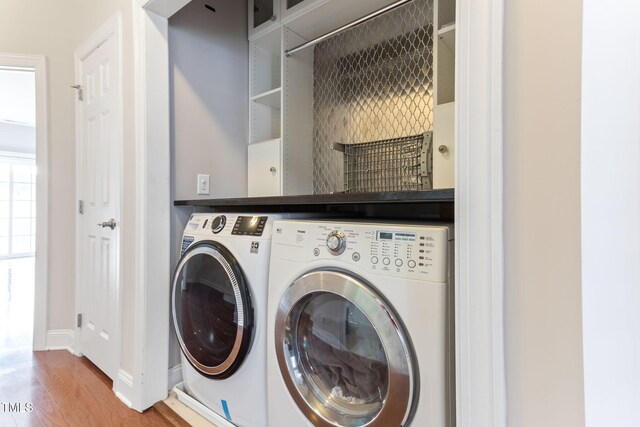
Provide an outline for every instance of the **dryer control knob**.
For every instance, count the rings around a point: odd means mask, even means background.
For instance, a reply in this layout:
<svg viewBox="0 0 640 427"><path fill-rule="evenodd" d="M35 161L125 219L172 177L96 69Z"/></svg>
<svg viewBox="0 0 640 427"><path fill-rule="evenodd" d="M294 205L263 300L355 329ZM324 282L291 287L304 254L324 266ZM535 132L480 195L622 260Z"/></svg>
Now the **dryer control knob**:
<svg viewBox="0 0 640 427"><path fill-rule="evenodd" d="M214 234L217 234L221 232L224 228L226 224L226 217L223 215L221 215L216 217L212 220L211 227L211 228Z"/></svg>
<svg viewBox="0 0 640 427"><path fill-rule="evenodd" d="M346 247L346 237L343 231L335 230L330 232L326 240L326 244L327 248L331 254L336 256L341 254L345 251Z"/></svg>

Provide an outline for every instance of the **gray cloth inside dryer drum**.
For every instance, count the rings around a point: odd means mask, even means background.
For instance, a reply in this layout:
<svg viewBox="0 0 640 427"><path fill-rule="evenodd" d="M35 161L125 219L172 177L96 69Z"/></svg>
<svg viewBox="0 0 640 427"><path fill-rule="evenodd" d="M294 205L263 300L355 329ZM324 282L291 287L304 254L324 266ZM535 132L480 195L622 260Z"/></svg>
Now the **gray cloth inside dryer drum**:
<svg viewBox="0 0 640 427"><path fill-rule="evenodd" d="M387 375L387 363L383 348L377 333L364 314L350 302L336 295L326 294L314 298L301 314L298 326L299 337L303 337L303 349L301 349L303 363L310 365L314 373L319 376L329 392L348 403L366 403L383 400L386 393Z"/></svg>

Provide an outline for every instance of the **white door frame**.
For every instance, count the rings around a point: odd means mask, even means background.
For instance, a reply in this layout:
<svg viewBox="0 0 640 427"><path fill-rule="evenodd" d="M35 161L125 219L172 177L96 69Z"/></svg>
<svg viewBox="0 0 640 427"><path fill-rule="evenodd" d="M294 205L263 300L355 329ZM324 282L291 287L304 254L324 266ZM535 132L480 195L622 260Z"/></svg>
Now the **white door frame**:
<svg viewBox="0 0 640 427"><path fill-rule="evenodd" d="M117 218L119 222L122 218L123 182L122 176L123 130L123 84L122 61L122 19L121 12L117 12L74 51L75 80L78 85L82 83L82 61L111 37L115 37L118 61L117 78L119 82L117 96L116 109L113 113L114 125L117 129L118 135L117 139L119 143L117 149L120 159L120 185ZM113 230L119 235L118 261L116 261L117 277L115 324L112 332L113 336L114 353L118 359L117 366L120 366L122 341L122 285L123 281L122 270L122 229L120 225ZM82 297L82 285L83 281L82 268L83 257L82 248L83 218L77 205L75 211L76 240L75 263L75 307L76 313L82 313L83 306ZM76 97L75 105L76 129L76 144L75 148L76 156L76 177L82 177L83 155L83 102ZM82 343L81 328L76 326L75 340L73 347L74 354L82 355ZM84 189L82 179L76 179L76 203L83 199Z"/></svg>
<svg viewBox="0 0 640 427"><path fill-rule="evenodd" d="M502 93L503 0L458 0L456 27L458 60L456 82L457 186L455 199L457 320L456 331L457 353L457 425L467 427L501 427L506 425L506 402L503 334L503 280ZM170 199L169 163L170 159L169 119L168 18L190 0L135 0L134 9L136 116L136 239L137 269L134 344L134 407L140 411L166 396L168 368L169 310L153 308L169 307Z"/></svg>
<svg viewBox="0 0 640 427"><path fill-rule="evenodd" d="M132 2L134 29L134 54L135 164L135 225L134 229L135 269L132 388L130 402L132 408L141 411L166 398L168 389L170 318L170 202L170 158L168 24L168 16L178 11L166 8L178 2L186 3L191 0L155 0L154 5L169 14L163 17L143 7L151 5L152 0L137 0Z"/></svg>
<svg viewBox="0 0 640 427"><path fill-rule="evenodd" d="M49 215L48 194L49 185L48 132L47 69L46 57L39 55L4 54L0 53L0 67L11 67L28 69L35 71L36 99L36 166L37 170L36 183L36 236L35 269L34 310L33 345L33 351L46 350L48 304L48 219Z"/></svg>
<svg viewBox="0 0 640 427"><path fill-rule="evenodd" d="M458 0L456 23L456 52L459 52L456 74L456 192L455 196L456 318L457 425L461 427L505 427L507 411L504 350L503 253L503 126L502 122L503 64L503 0Z"/></svg>

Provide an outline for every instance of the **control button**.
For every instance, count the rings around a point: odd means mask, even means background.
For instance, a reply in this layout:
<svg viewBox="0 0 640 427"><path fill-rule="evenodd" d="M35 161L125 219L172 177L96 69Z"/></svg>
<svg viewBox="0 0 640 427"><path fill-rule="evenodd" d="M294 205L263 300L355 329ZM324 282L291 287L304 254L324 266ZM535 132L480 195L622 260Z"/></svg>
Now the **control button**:
<svg viewBox="0 0 640 427"><path fill-rule="evenodd" d="M397 267L401 267L403 265L403 261L400 259L396 259L395 264Z"/></svg>
<svg viewBox="0 0 640 427"><path fill-rule="evenodd" d="M386 257L384 258L383 259L383 264L385 265L389 265L390 263L390 259Z"/></svg>
<svg viewBox="0 0 640 427"><path fill-rule="evenodd" d="M314 256L318 257L320 254L320 249L316 248L313 251Z"/></svg>
<svg viewBox="0 0 640 427"><path fill-rule="evenodd" d="M346 248L346 236L342 231L338 230L334 230L329 233L326 240L326 246L330 253L336 256L342 254Z"/></svg>
<svg viewBox="0 0 640 427"><path fill-rule="evenodd" d="M408 264L409 268L415 268L416 266L416 262L414 260L410 260L409 262L408 260Z"/></svg>
<svg viewBox="0 0 640 427"><path fill-rule="evenodd" d="M374 256L371 259L371 263L375 265L375 263L376 265L379 261L378 257Z"/></svg>
<svg viewBox="0 0 640 427"><path fill-rule="evenodd" d="M360 254L358 252L354 252L352 256L353 261L358 262L360 259Z"/></svg>
<svg viewBox="0 0 640 427"><path fill-rule="evenodd" d="M211 228L214 234L217 234L221 232L224 228L226 224L226 218L223 214L214 218L211 223Z"/></svg>

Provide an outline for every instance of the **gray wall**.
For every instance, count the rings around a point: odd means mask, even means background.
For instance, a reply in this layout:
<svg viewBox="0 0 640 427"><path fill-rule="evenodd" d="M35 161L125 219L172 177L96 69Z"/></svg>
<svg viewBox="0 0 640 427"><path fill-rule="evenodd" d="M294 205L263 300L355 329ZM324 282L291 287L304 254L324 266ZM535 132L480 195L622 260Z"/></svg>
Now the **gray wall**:
<svg viewBox="0 0 640 427"><path fill-rule="evenodd" d="M204 0L194 0L169 19L169 53L171 106L172 196L173 200L206 198L244 197L247 193L248 94L247 2L214 0L205 2L216 9L216 13L206 10ZM191 212L189 208L172 208L172 269L176 265L180 246L181 234ZM211 175L210 196L197 196L196 191L196 179L198 172ZM172 328L169 362L171 367L180 363L180 352Z"/></svg>
<svg viewBox="0 0 640 427"><path fill-rule="evenodd" d="M584 426L583 360L582 355L580 185L582 0L523 0L505 2L504 21L504 146L505 186L504 191L506 363L507 367L508 425L520 427L563 427Z"/></svg>
<svg viewBox="0 0 640 427"><path fill-rule="evenodd" d="M169 19L169 58L171 89L171 132L173 152L173 190L176 199L239 197L247 195L248 85L247 5L245 1L206 1L216 9L216 14L204 8L205 0L194 0ZM211 174L211 196L196 196L196 177L198 173Z"/></svg>
<svg viewBox="0 0 640 427"><path fill-rule="evenodd" d="M33 154L35 155L35 128L33 127L0 122L0 151Z"/></svg>

